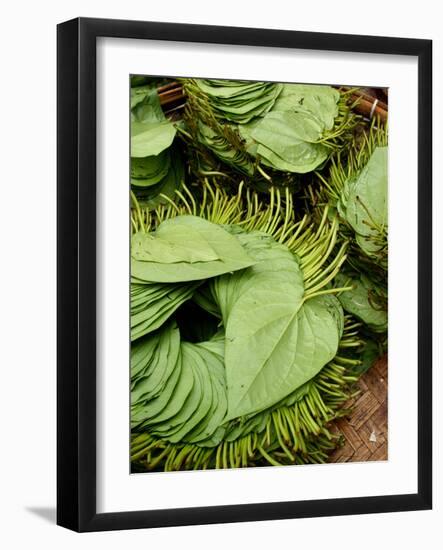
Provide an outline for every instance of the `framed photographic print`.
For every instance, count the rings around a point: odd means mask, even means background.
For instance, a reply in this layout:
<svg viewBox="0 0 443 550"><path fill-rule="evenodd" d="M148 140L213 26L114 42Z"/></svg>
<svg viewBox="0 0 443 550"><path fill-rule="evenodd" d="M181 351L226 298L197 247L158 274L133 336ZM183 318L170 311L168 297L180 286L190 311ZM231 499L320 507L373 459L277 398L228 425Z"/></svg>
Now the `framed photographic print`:
<svg viewBox="0 0 443 550"><path fill-rule="evenodd" d="M58 524L77 531L91 531L429 509L432 505L431 380L432 317L431 274L431 160L432 43L426 40L80 18L58 25Z"/></svg>

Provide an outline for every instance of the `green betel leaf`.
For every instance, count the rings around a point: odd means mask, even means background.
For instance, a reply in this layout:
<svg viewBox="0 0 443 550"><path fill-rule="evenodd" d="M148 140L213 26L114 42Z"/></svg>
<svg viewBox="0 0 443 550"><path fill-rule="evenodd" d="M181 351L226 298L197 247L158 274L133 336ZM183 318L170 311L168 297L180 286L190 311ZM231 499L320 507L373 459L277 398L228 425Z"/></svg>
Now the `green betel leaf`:
<svg viewBox="0 0 443 550"><path fill-rule="evenodd" d="M252 161L249 156L232 147L225 137L218 134L211 128L200 121L198 122L198 139L204 146L208 148L224 163L234 166L240 170L251 175L254 170Z"/></svg>
<svg viewBox="0 0 443 550"><path fill-rule="evenodd" d="M257 293L255 287L243 294L234 307L229 319L226 334L226 367L228 398L228 411L227 420L261 411L277 403L313 377L335 356L341 335L342 317L342 310L338 300L331 296L318 296L296 307L290 299L291 293L279 283L278 287Z"/></svg>
<svg viewBox="0 0 443 550"><path fill-rule="evenodd" d="M302 142L295 146L292 152L292 156L295 162L290 162L280 156L270 149L261 144L258 144L257 151L257 155L265 165L278 170L302 174L312 171L319 167L327 158L328 153L326 148L321 145Z"/></svg>
<svg viewBox="0 0 443 550"><path fill-rule="evenodd" d="M271 111L257 124L251 133L253 139L274 150L283 156L292 152L294 144L301 142L315 143L321 136L322 130L321 124L312 116L307 113L301 112L277 112Z"/></svg>
<svg viewBox="0 0 443 550"><path fill-rule="evenodd" d="M149 85L131 88L131 119L140 122L148 123L149 122L159 122L165 120L165 116L162 110L156 87L151 84Z"/></svg>
<svg viewBox="0 0 443 550"><path fill-rule="evenodd" d="M168 379L171 376L177 362L180 349L180 335L178 329L172 323L161 331L160 335L148 338L143 342L144 347L148 349L148 354L152 345L150 340L158 340L158 352L151 361L149 368L139 375L131 389L131 401L134 405L136 402L149 400L161 394L164 389Z"/></svg>
<svg viewBox="0 0 443 550"><path fill-rule="evenodd" d="M247 142L248 150L251 154L254 150L251 141L258 143L255 153L262 159L264 163L278 170L300 173L305 173L313 170L322 164L328 157L328 152L326 147L316 142L322 137L322 124L313 116L305 112L277 112L271 111L257 123L253 123L250 128L240 130Z"/></svg>
<svg viewBox="0 0 443 550"><path fill-rule="evenodd" d="M134 387L139 380L144 377L147 372L156 352L159 340L159 333L139 341L131 345L131 387Z"/></svg>
<svg viewBox="0 0 443 550"><path fill-rule="evenodd" d="M254 260L248 255L237 238L219 226L196 216L178 216L160 224L159 229L165 226L176 231L189 231L189 249L194 246L193 255L208 258L209 253L218 258L213 260L199 261L192 263L188 261L178 261L170 264L170 253L164 262L161 257L155 261L142 261L139 256L132 254L131 263L131 275L137 281L164 282L180 282L201 280L248 267L254 264ZM192 234L198 234L198 240L192 241ZM198 246L204 241L204 246L199 253ZM191 254L190 249L187 254Z"/></svg>
<svg viewBox="0 0 443 550"><path fill-rule="evenodd" d="M160 158L163 154L170 159L170 161L166 175L157 183L153 185L144 186L140 186L140 181L145 184L145 180L131 179L132 187L135 193L140 206L147 207L151 210L162 204L168 204L168 199L164 197L173 198L177 189L179 189L183 183L184 179L184 167L182 159L177 150L173 146L159 155ZM134 161L143 161L145 158L137 159L132 158L131 161L131 166ZM149 159L157 157L145 157Z"/></svg>
<svg viewBox="0 0 443 550"><path fill-rule="evenodd" d="M232 80L230 81L219 81L208 79L199 79L195 81L200 89L208 95L217 98L229 98L241 96L247 94L247 98L252 92L255 96L261 94L259 93L269 85L265 82L237 81Z"/></svg>
<svg viewBox="0 0 443 550"><path fill-rule="evenodd" d="M227 409L226 378L224 366L224 340L222 343L211 341L205 343L193 345L193 350L202 356L203 362L208 372L210 381L212 387L213 401L211 409L205 420L201 422L197 429L193 433L186 435L186 441L193 442L202 441L214 437L217 432L220 438L224 433L223 429L220 434L220 426L223 424Z"/></svg>
<svg viewBox="0 0 443 550"><path fill-rule="evenodd" d="M160 122L152 122L146 123L134 121L131 124L131 157L144 157L157 155L169 147L172 143L176 134L176 130L173 124L167 120Z"/></svg>
<svg viewBox="0 0 443 550"><path fill-rule="evenodd" d="M186 441L199 442L214 438L220 441L225 431L222 427L227 408L226 382L223 358L224 348L224 333L218 335L203 344L195 344L179 341L178 332L174 324L170 324L160 331L136 344L131 354L132 373L137 368L138 375L133 377L131 392L132 416L133 426L150 426L150 431L160 435L165 439L172 442ZM144 368L139 367L140 362Z"/></svg>
<svg viewBox="0 0 443 550"><path fill-rule="evenodd" d="M179 285L169 284L131 284L131 340L135 340L160 328L165 322L180 306L191 298L199 283L183 283ZM137 294L133 295L133 289L140 290Z"/></svg>
<svg viewBox="0 0 443 550"><path fill-rule="evenodd" d="M217 116L223 119L238 123L245 123L259 116L262 116L271 109L276 99L282 88L281 84L273 83L259 82L237 81L230 84L223 83L213 80L196 80L192 89L196 88L203 92Z"/></svg>
<svg viewBox="0 0 443 550"><path fill-rule="evenodd" d="M344 309L355 316L366 324L371 329L377 332L383 332L387 329L388 323L388 314L385 308L377 303L376 293L369 279L363 276L357 274L350 276L339 274L336 278L337 286L352 286L352 290L343 292L339 295L339 299Z"/></svg>
<svg viewBox="0 0 443 550"><path fill-rule="evenodd" d="M272 111L305 111L310 113L320 120L324 128L328 130L333 128L335 119L338 114L338 102L340 98L340 93L335 89L329 86L296 84L283 84L283 88L276 101L273 107Z"/></svg>
<svg viewBox="0 0 443 550"><path fill-rule="evenodd" d="M356 233L357 241L363 251L370 255L381 249L386 243L382 236L386 234L388 221L387 197L388 189L388 147L377 147L372 154L368 162L357 177L347 182L340 206L340 210Z"/></svg>
<svg viewBox="0 0 443 550"><path fill-rule="evenodd" d="M226 274L210 282L209 289L226 326L229 320L232 309L244 292L251 288L263 289L276 287L282 283L288 289L292 291L291 298L295 303L302 300L304 291L303 276L297 260L287 247L278 243L270 236L264 233L256 231L248 233L243 232L237 228L230 227L230 231L236 235L247 252L255 261L254 265L244 270L233 273Z"/></svg>
<svg viewBox="0 0 443 550"><path fill-rule="evenodd" d="M183 262L195 263L198 262L211 262L220 259L215 251L200 232L191 227L186 227L179 224L171 224L163 223L155 232L147 233L139 232L134 234L132 238L131 249L132 257L137 260L154 262L163 264Z"/></svg>
<svg viewBox="0 0 443 550"><path fill-rule="evenodd" d="M143 188L150 187L159 183L168 173L171 163L171 158L168 150L167 150L155 156L141 157L131 159L131 186Z"/></svg>

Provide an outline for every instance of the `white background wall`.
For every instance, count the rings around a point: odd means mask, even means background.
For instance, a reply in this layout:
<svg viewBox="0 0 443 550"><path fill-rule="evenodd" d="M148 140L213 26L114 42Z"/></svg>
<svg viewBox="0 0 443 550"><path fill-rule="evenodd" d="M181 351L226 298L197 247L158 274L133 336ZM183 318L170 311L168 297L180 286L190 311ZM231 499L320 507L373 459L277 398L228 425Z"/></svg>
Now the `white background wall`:
<svg viewBox="0 0 443 550"><path fill-rule="evenodd" d="M442 376L438 371L441 359L439 345L435 342L435 466L434 470L435 504L433 512L424 512L239 524L77 535L55 526L55 125L55 27L58 22L78 16L101 17L292 29L301 30L430 38L434 40L434 98L443 98L443 34L438 2L429 0L396 2L342 3L320 0L313 2L220 0L216 2L184 0L137 2L130 0L85 0L54 2L39 0L3 4L1 29L0 138L1 142L0 247L0 423L0 541L8 550L32 546L92 549L101 544L109 549L125 547L171 548L175 546L211 549L284 547L335 548L412 548L419 546L435 549L441 546L443 514L443 490L438 466L443 463L441 428L443 409L440 403ZM440 130L443 119L442 103L434 103L434 140L435 282L441 277L440 256L437 249L442 228L442 167L438 157L443 145ZM441 291L436 283L434 293L436 317L434 323L435 340L440 334Z"/></svg>

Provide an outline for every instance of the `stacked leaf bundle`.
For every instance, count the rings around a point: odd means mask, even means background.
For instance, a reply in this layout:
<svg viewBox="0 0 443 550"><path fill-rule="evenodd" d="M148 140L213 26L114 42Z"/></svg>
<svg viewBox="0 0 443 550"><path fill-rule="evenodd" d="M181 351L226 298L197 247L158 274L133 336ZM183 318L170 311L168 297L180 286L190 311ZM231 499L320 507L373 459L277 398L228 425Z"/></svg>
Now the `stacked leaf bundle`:
<svg viewBox="0 0 443 550"><path fill-rule="evenodd" d="M379 354L387 349L388 309L388 152L387 128L375 121L352 149L334 159L325 175L318 174L320 182L317 192L319 216L325 203L337 213L340 223L341 238L349 240L348 258L336 280L338 285L351 285L351 290L340 295L339 298L345 310L354 315L363 323L363 329L366 341L365 353L372 360L356 371L362 374Z"/></svg>
<svg viewBox="0 0 443 550"><path fill-rule="evenodd" d="M139 199L145 202L152 208L165 202L163 195L169 197L174 196L175 190L179 188L183 178L184 171L183 164L179 150L173 144L177 130L175 125L166 118L161 107L156 88L153 84L146 84L131 87L131 188L137 192Z"/></svg>
<svg viewBox="0 0 443 550"><path fill-rule="evenodd" d="M184 80L187 102L183 121L174 124L165 119L153 86L143 81L132 87L131 182L133 191L131 293L132 458L134 471L233 467L324 462L340 440L330 432L330 423L347 412L342 405L354 394L353 383L369 367L386 339L387 220L386 209L387 167L387 131L354 115L347 95L330 87L215 80ZM168 186L158 180L157 165L165 171L165 157L178 158L170 149L177 130L174 149L180 149L186 169ZM151 168L148 177L136 177L139 163Z"/></svg>
<svg viewBox="0 0 443 550"><path fill-rule="evenodd" d="M211 159L203 152L208 149L223 163L247 175L270 180L274 177L276 184L281 178L283 173L287 175L304 174L322 166L334 151L341 147L351 136L358 119L352 115L346 94L342 95L334 88L327 86L235 81L201 80L185 80L184 86L188 99L186 108L185 119L193 143L198 142L204 148L198 159L197 173L211 169Z"/></svg>

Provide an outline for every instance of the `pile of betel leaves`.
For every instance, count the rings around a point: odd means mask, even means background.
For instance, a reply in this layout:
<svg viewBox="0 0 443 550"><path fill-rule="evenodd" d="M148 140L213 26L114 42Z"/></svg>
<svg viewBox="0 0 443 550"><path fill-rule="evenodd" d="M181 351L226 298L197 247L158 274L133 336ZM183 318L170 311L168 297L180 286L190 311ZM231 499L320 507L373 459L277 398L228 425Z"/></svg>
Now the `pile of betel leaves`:
<svg viewBox="0 0 443 550"><path fill-rule="evenodd" d="M139 76L131 80L131 431L131 456L133 472L316 463L327 462L331 453L342 441L333 421L349 413L349 404L357 394L356 381L387 348L387 127L376 118L369 120L356 113L350 92L328 86L241 81L182 79L176 82L181 100L172 105L159 90L175 85L170 81Z"/></svg>

